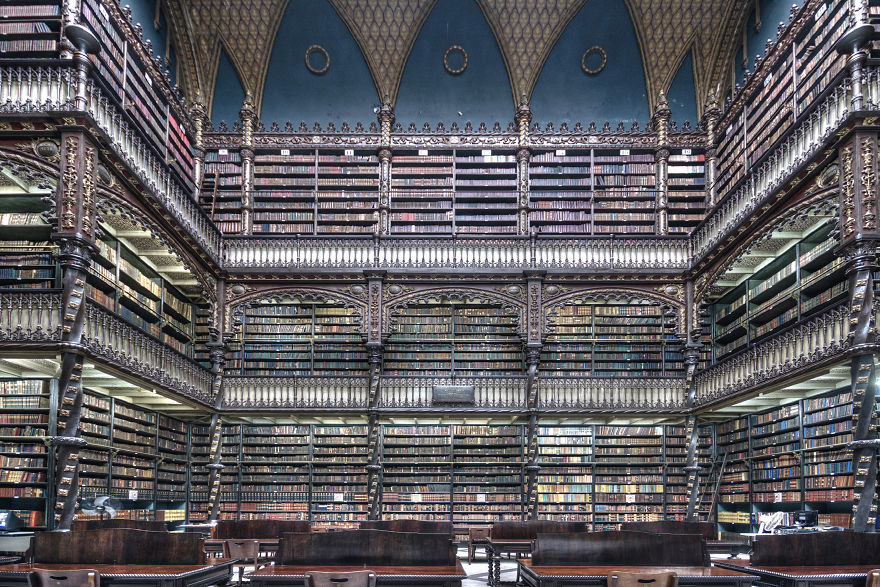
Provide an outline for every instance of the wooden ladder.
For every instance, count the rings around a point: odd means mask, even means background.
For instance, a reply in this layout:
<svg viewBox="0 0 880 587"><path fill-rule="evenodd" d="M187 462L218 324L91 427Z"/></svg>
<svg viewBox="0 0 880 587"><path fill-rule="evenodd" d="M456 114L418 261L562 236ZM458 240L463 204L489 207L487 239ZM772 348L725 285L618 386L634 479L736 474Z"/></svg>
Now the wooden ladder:
<svg viewBox="0 0 880 587"><path fill-rule="evenodd" d="M712 498L710 507L708 511L708 518L712 517L717 501L717 497L721 479L725 470L728 453L725 452L717 472L717 475L712 492ZM697 502L697 515L699 518L699 512L705 500L708 483L701 489ZM710 472L709 478L716 468L717 462L713 462L713 466Z"/></svg>

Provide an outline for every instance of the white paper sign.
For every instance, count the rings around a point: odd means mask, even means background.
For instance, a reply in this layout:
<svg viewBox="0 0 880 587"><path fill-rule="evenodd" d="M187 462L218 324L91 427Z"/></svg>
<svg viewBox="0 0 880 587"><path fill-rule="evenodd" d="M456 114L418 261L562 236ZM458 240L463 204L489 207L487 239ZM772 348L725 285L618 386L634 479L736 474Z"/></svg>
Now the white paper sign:
<svg viewBox="0 0 880 587"><path fill-rule="evenodd" d="M344 500L344 494L342 493L334 493L334 502L343 502Z"/></svg>
<svg viewBox="0 0 880 587"><path fill-rule="evenodd" d="M282 149L281 151L281 155L288 156L290 155L290 150L288 149Z"/></svg>
<svg viewBox="0 0 880 587"><path fill-rule="evenodd" d="M418 156L427 156L428 154L428 150L419 150L418 154L420 155Z"/></svg>
<svg viewBox="0 0 880 587"><path fill-rule="evenodd" d="M128 499L131 500L137 500L138 498L138 490L129 490L128 493Z"/></svg>
<svg viewBox="0 0 880 587"><path fill-rule="evenodd" d="M354 156L354 150L352 149L345 149L344 153L346 157L347 156Z"/></svg>
<svg viewBox="0 0 880 587"><path fill-rule="evenodd" d="M422 502L422 495L420 494L411 494L411 502Z"/></svg>
<svg viewBox="0 0 880 587"><path fill-rule="evenodd" d="M477 494L477 502L485 503L486 501L486 494Z"/></svg>

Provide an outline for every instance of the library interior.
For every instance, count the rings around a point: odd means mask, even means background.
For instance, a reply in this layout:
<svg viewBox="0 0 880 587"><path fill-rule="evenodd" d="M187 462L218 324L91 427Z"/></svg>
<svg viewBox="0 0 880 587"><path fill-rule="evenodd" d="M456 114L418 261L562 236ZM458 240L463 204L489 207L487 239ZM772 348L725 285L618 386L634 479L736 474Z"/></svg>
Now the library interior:
<svg viewBox="0 0 880 587"><path fill-rule="evenodd" d="M880 0L127 0L8 0L0 3L0 563L0 583L55 585L38 570L91 568L83 584L132 581L126 571L100 565L204 565L192 576L177 570L175 586L237 581L231 562L250 558L252 584L324 584L300 571L375 566L379 584L462 585L461 562L485 548L490 586L513 577L524 585L599 584L587 564L680 567L678 583L793 585L759 565L854 568L839 584L880 584L878 464L877 316L880 304ZM230 553L231 541L256 540L259 554ZM404 565L435 569L420 579L402 578Z"/></svg>

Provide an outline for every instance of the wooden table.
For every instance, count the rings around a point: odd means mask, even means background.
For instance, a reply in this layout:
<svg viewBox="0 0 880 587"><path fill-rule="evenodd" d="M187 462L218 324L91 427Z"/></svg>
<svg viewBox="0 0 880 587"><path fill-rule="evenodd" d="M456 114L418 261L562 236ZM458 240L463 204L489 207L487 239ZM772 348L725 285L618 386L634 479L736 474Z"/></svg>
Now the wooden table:
<svg viewBox="0 0 880 587"><path fill-rule="evenodd" d="M752 574L757 575L763 583L785 587L810 587L816 585L856 586L860 587L864 586L867 575L871 570L880 568L880 563L865 566L861 565L817 566L752 566L747 559L729 559L714 561L719 567L738 570Z"/></svg>
<svg viewBox="0 0 880 587"><path fill-rule="evenodd" d="M309 571L336 572L345 572L368 569L376 573L378 585L420 585L442 587L460 587L463 579L468 578L459 560L454 566L290 566L283 565L267 567L244 575L250 580L250 587L277 587L281 585L304 585L304 574Z"/></svg>
<svg viewBox="0 0 880 587"><path fill-rule="evenodd" d="M504 554L531 554L533 543L533 539L495 539L489 538L486 544L486 548L488 568L488 583L489 587L497 587L501 584L500 577L500 568L501 556Z"/></svg>
<svg viewBox="0 0 880 587"><path fill-rule="evenodd" d="M664 567L615 565L601 566L533 566L531 559L518 559L523 585L535 587L558 587L563 585L570 586L605 585L608 574L613 571L637 573L677 572L679 586L702 585L712 585L718 587L747 587L759 577L747 573L716 567L678 567L674 566Z"/></svg>
<svg viewBox="0 0 880 587"><path fill-rule="evenodd" d="M267 538L265 539L257 539L260 544L259 549L261 558L269 558L273 557L278 548L280 538ZM205 539L205 552L211 557L222 557L224 552L223 547L223 543L227 540L219 539ZM252 539L228 539L231 540L254 540Z"/></svg>
<svg viewBox="0 0 880 587"><path fill-rule="evenodd" d="M20 587L27 586L27 575L33 569L63 570L94 569L100 574L102 587L120 586L157 587L201 587L214 584L223 585L228 583L232 575L232 566L235 561L231 559L212 559L205 565L134 565L48 564L39 563L29 564L24 563L0 565L0 587Z"/></svg>

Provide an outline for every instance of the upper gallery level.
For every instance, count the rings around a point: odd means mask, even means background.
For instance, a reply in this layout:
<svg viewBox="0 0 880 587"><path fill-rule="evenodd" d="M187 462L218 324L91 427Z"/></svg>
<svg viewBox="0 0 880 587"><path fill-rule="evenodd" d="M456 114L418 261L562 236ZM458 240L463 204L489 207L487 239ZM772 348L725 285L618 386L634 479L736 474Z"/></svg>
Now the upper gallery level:
<svg viewBox="0 0 880 587"><path fill-rule="evenodd" d="M38 133L50 139L65 124L87 127L102 145L106 171L125 185L144 208L158 210L214 271L245 274L374 269L412 271L535 269L553 272L646 272L682 275L713 261L721 243L798 199L797 194L831 162L841 131L865 119L880 101L880 77L869 53L855 82L847 62L853 50L838 40L853 24L873 20L877 9L864 3L809 1L791 11L739 84L735 64L720 61L732 73L699 103L700 122L677 124L671 120L682 103L671 84L668 98L649 94L650 120L623 124L562 122L557 126L536 121L539 105L523 101L510 108L513 122L488 124L453 121L432 126L399 123L394 101L379 101L374 122L282 125L260 122L263 93L245 96L233 125L210 123L207 108L195 100L183 100L163 64L169 63L170 48L159 58L141 26L113 0L21 1L4 5L4 44L0 78L4 131L9 138ZM81 82L68 27L82 24L96 35ZM51 179L52 157L26 156L10 142L1 153L6 163L42 166ZM713 94L733 85L723 105ZM182 57L176 62L178 78L185 74ZM215 94L208 106L216 111L221 98ZM181 48L174 33L168 47Z"/></svg>

